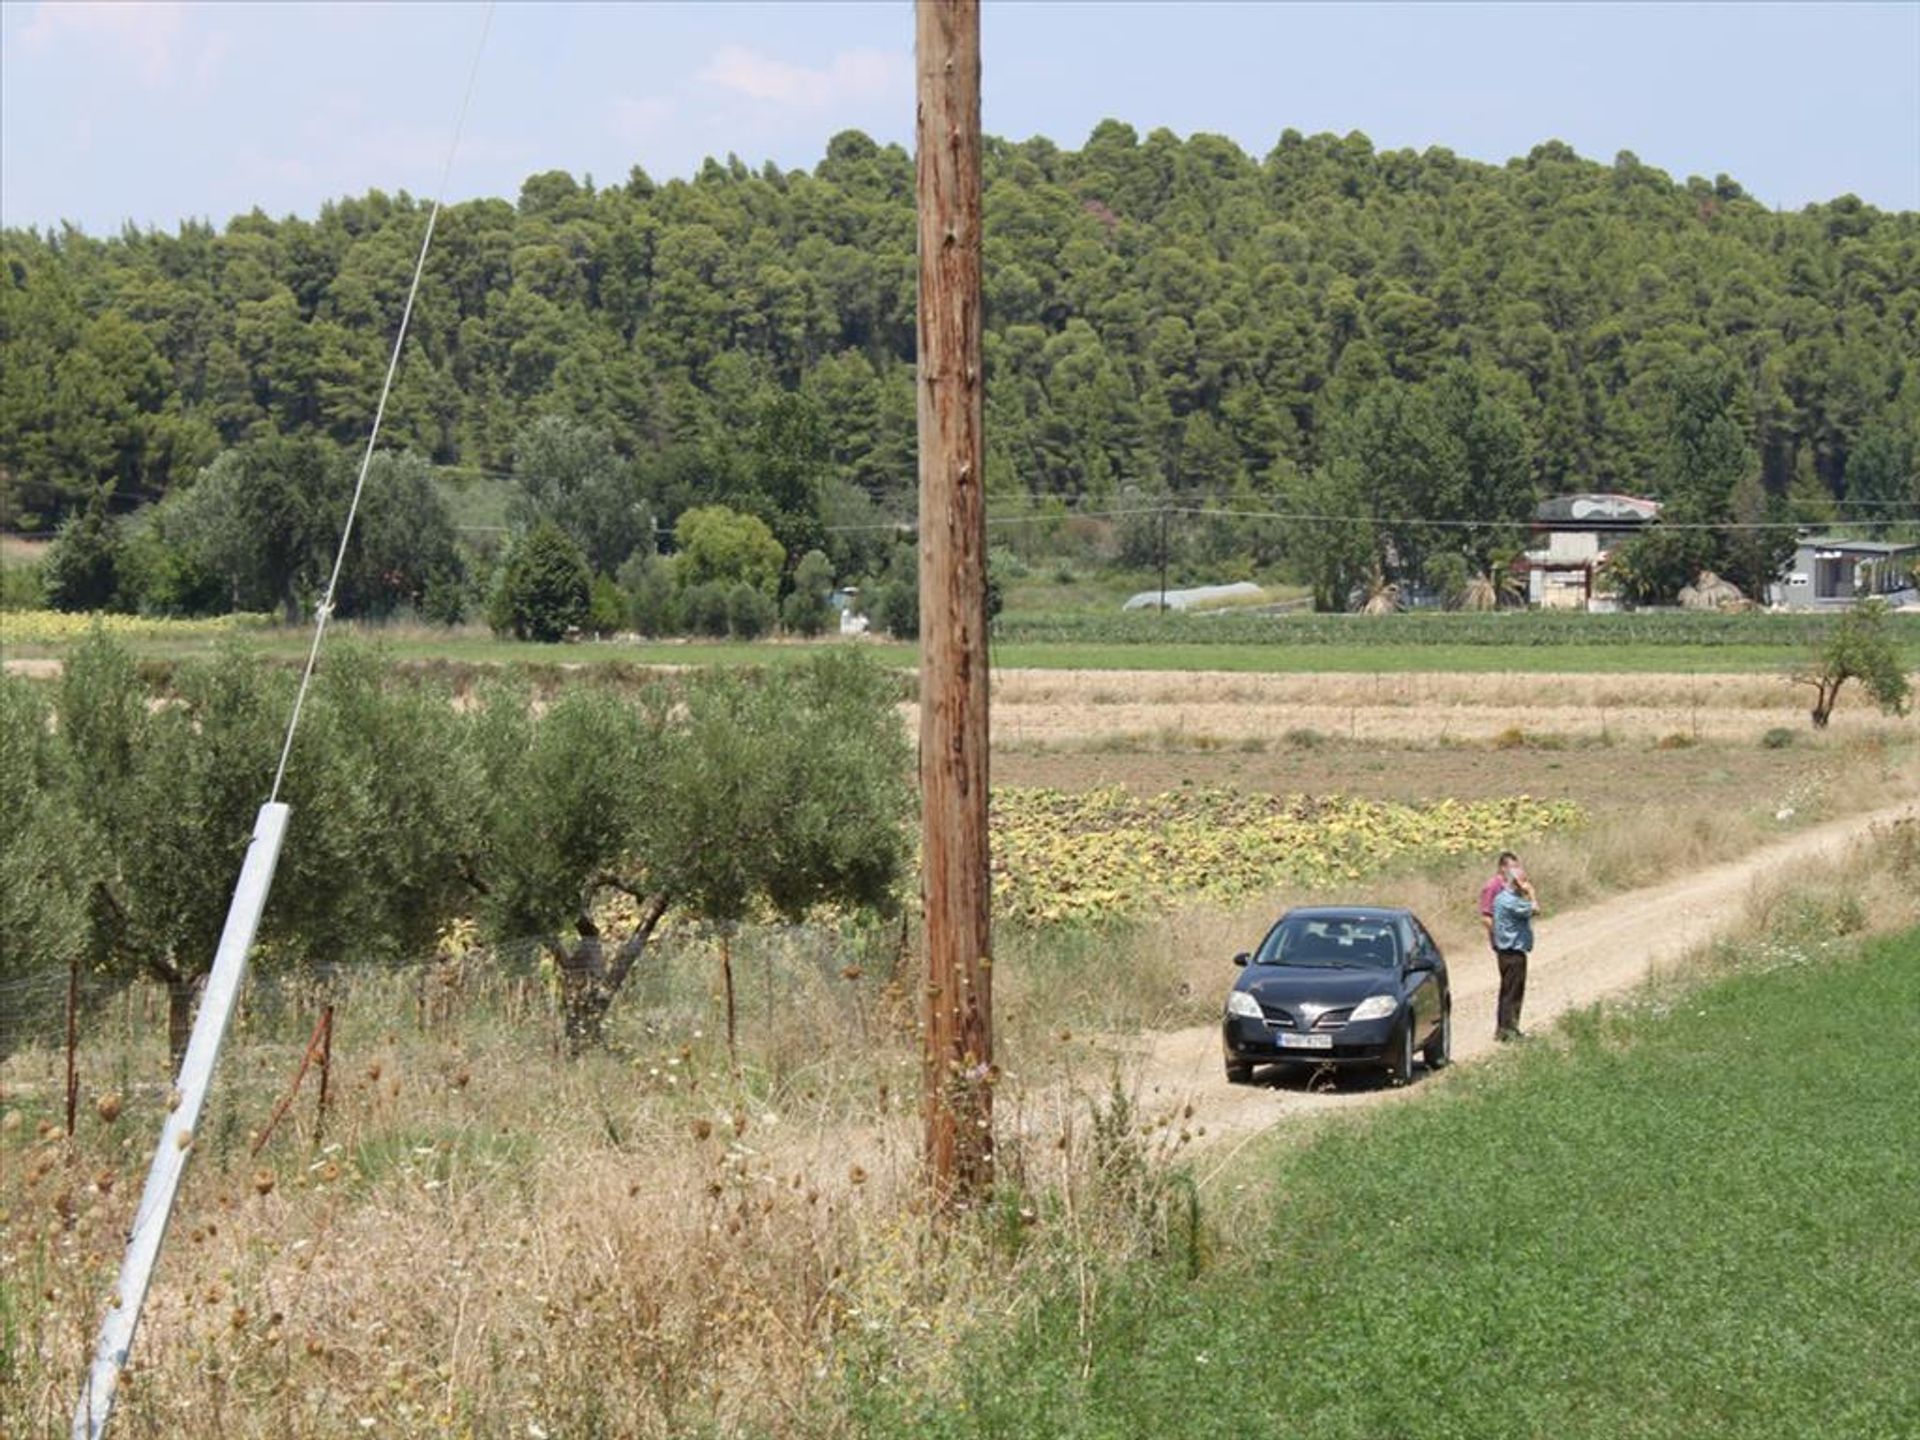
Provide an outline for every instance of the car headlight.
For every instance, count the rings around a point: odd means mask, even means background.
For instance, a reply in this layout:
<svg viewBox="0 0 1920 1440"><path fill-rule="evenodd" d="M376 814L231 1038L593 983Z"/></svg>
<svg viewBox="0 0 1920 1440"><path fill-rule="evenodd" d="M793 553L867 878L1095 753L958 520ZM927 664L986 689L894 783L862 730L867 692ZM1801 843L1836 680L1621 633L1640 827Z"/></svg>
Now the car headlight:
<svg viewBox="0 0 1920 1440"><path fill-rule="evenodd" d="M1263 1011L1254 996L1248 991L1237 990L1230 993L1226 1003L1226 1011L1227 1015L1255 1019L1263 1019Z"/></svg>
<svg viewBox="0 0 1920 1440"><path fill-rule="evenodd" d="M1390 994L1378 994L1363 1000L1353 1011L1349 1019L1350 1023L1369 1021L1388 1017L1395 1013L1399 1003L1396 997Z"/></svg>

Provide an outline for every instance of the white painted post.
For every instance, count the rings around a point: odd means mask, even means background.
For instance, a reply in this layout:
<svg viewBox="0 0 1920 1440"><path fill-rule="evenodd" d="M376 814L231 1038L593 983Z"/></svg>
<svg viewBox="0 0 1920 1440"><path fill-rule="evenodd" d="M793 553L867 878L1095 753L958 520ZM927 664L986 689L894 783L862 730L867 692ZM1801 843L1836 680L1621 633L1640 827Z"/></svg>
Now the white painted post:
<svg viewBox="0 0 1920 1440"><path fill-rule="evenodd" d="M174 1096L130 1231L119 1279L99 1334L87 1386L80 1397L72 1428L73 1440L99 1440L105 1431L120 1374L127 1363L134 1335L187 1162L217 1057L244 977L246 962L268 894L290 814L288 805L270 802L260 808L175 1088Z"/></svg>

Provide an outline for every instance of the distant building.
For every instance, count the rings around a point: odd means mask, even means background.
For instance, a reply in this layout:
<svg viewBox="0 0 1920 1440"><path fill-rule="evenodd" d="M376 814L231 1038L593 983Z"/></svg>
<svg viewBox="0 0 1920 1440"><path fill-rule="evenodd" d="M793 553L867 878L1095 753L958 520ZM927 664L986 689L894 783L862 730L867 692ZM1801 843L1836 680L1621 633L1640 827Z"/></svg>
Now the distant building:
<svg viewBox="0 0 1920 1440"><path fill-rule="evenodd" d="M1520 565L1527 577L1528 602L1536 607L1593 610L1615 609L1612 593L1600 572L1613 548L1658 521L1660 502L1625 495L1588 493L1556 497L1541 502L1536 509L1532 528L1538 545L1523 554Z"/></svg>
<svg viewBox="0 0 1920 1440"><path fill-rule="evenodd" d="M1867 540L1832 536L1802 537L1781 578L1770 587L1769 600L1775 606L1798 610L1846 609L1863 599L1877 597L1893 605L1920 602L1914 576L1915 566L1920 563L1920 543Z"/></svg>

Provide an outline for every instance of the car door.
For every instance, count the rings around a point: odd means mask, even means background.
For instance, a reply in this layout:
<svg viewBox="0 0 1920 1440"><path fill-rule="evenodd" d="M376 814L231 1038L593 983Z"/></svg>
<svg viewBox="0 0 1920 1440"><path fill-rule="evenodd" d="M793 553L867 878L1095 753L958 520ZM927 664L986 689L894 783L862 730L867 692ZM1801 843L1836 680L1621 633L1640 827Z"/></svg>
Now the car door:
<svg viewBox="0 0 1920 1440"><path fill-rule="evenodd" d="M1440 1021L1444 1005L1444 972L1437 969L1433 972L1416 971L1408 976L1413 988L1409 1000L1414 1016L1414 1033L1416 1044L1421 1043L1434 1032ZM1417 956L1431 956L1438 967L1438 950L1427 931L1417 918L1409 917L1405 937L1409 963Z"/></svg>

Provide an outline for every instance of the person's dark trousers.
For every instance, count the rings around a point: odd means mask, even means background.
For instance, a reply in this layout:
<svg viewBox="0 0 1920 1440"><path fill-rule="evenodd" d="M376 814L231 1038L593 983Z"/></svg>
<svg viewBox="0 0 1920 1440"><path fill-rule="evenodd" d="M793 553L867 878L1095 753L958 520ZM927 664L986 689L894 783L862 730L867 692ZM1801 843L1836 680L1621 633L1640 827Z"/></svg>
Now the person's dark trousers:
<svg viewBox="0 0 1920 1440"><path fill-rule="evenodd" d="M1496 1036L1501 1037L1518 1031L1527 978L1528 956L1526 952L1515 950L1496 950L1500 981L1497 1007Z"/></svg>

